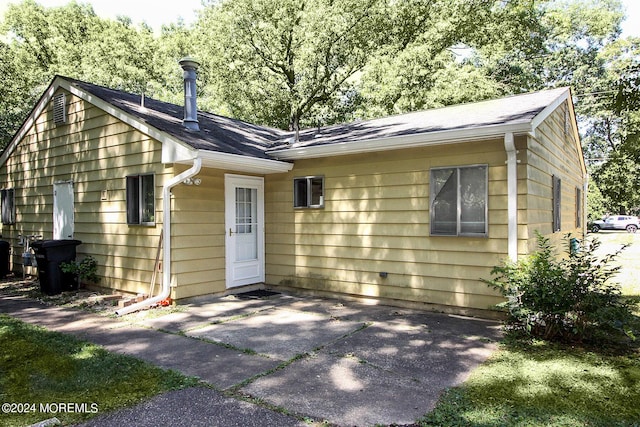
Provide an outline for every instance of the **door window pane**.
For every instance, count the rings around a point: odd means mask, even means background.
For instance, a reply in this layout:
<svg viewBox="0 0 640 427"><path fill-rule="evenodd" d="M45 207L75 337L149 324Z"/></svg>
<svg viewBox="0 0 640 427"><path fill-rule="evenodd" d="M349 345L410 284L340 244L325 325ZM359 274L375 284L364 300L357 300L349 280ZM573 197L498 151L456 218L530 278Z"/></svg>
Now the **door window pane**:
<svg viewBox="0 0 640 427"><path fill-rule="evenodd" d="M236 187L236 261L242 261L253 260L257 259L258 252L257 229L257 189Z"/></svg>

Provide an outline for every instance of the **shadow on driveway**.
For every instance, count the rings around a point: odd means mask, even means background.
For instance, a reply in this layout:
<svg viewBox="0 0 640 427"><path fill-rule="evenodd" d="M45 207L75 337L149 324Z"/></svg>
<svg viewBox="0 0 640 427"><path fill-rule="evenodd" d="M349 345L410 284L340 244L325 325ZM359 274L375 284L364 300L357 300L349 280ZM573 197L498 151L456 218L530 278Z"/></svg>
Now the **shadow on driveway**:
<svg viewBox="0 0 640 427"><path fill-rule="evenodd" d="M130 315L117 319L60 308L42 306L19 297L0 297L0 311L22 320L62 332L69 333L99 344L111 351L128 354L191 376L198 376L213 388L168 393L138 406L95 418L86 425L100 426L129 424L122 416L131 421L163 416L175 423L175 411L182 411L181 425L242 425L246 414L258 425L297 425L303 418L347 426L409 424L433 409L443 390L464 382L474 368L486 360L496 348L496 343L501 337L499 324L492 321L382 306L372 306L326 299L298 297L281 294L267 299L246 299L227 297L181 307L182 311L158 316L151 311ZM184 411L181 407L188 400L194 408L208 409ZM261 407L245 400L263 402Z"/></svg>

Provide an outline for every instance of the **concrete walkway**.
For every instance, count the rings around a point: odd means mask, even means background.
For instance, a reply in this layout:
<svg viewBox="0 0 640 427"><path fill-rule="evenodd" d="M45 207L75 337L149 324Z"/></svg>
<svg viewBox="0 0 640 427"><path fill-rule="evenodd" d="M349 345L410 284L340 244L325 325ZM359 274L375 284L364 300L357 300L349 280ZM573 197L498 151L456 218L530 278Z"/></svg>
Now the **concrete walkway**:
<svg viewBox="0 0 640 427"><path fill-rule="evenodd" d="M214 388L195 388L167 393L135 407L97 417L85 425L90 426L134 425L185 425L274 425L278 426L309 425L298 420L303 418L343 426L410 424L434 408L438 398L444 389L462 383L473 369L485 360L495 349L500 336L500 324L490 321L382 306L371 306L325 299L300 297L280 294L266 299L221 298L207 302L185 306L184 310L152 318L148 315L133 314L116 319L74 310L47 306L19 297L0 296L0 312L54 331L68 333L103 346L110 351L131 355L165 368L174 369L190 376L197 376ZM265 402L264 407L233 398L233 396L257 398ZM269 410L266 406L282 408L280 412Z"/></svg>

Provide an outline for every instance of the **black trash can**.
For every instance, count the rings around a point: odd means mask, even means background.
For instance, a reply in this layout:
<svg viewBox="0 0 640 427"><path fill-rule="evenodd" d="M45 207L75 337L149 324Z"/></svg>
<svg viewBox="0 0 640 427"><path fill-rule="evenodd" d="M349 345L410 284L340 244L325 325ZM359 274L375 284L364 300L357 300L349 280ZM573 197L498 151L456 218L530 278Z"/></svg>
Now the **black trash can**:
<svg viewBox="0 0 640 427"><path fill-rule="evenodd" d="M0 279L4 279L10 271L10 243L6 241L0 241Z"/></svg>
<svg viewBox="0 0 640 427"><path fill-rule="evenodd" d="M63 273L59 264L66 262L74 261L76 257L76 247L82 243L80 240L43 240L34 242L31 245L35 253L38 266L38 275L41 291L48 295L55 295L64 291L77 290L77 282L72 273Z"/></svg>

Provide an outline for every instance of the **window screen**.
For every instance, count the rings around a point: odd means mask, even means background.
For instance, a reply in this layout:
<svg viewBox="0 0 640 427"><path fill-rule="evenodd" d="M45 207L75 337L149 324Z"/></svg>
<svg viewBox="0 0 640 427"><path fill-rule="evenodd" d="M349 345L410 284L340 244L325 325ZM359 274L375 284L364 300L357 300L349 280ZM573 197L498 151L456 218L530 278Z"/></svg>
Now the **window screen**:
<svg viewBox="0 0 640 427"><path fill-rule="evenodd" d="M557 232L561 230L561 180L558 176L553 176L552 179L553 184L552 187L553 194L552 201L553 204L552 209L552 220L553 232Z"/></svg>
<svg viewBox="0 0 640 427"><path fill-rule="evenodd" d="M151 225L155 223L155 198L154 175L135 175L133 176L127 176L126 181L127 223L134 225L138 224Z"/></svg>
<svg viewBox="0 0 640 427"><path fill-rule="evenodd" d="M315 176L315 177L294 178L294 208L319 208L324 206L324 177Z"/></svg>
<svg viewBox="0 0 640 427"><path fill-rule="evenodd" d="M488 233L487 210L488 186L487 165L479 166L432 169L430 177L431 181L431 201L430 205L431 219L431 235L472 235L484 236Z"/></svg>
<svg viewBox="0 0 640 427"><path fill-rule="evenodd" d="M575 205L576 219L575 217L576 228L580 228L582 225L582 219L583 213L582 215L583 207L582 192L581 188L577 187L576 188L576 207Z"/></svg>
<svg viewBox="0 0 640 427"><path fill-rule="evenodd" d="M0 192L1 219L3 225L9 225L15 223L15 196L14 189L2 189Z"/></svg>

